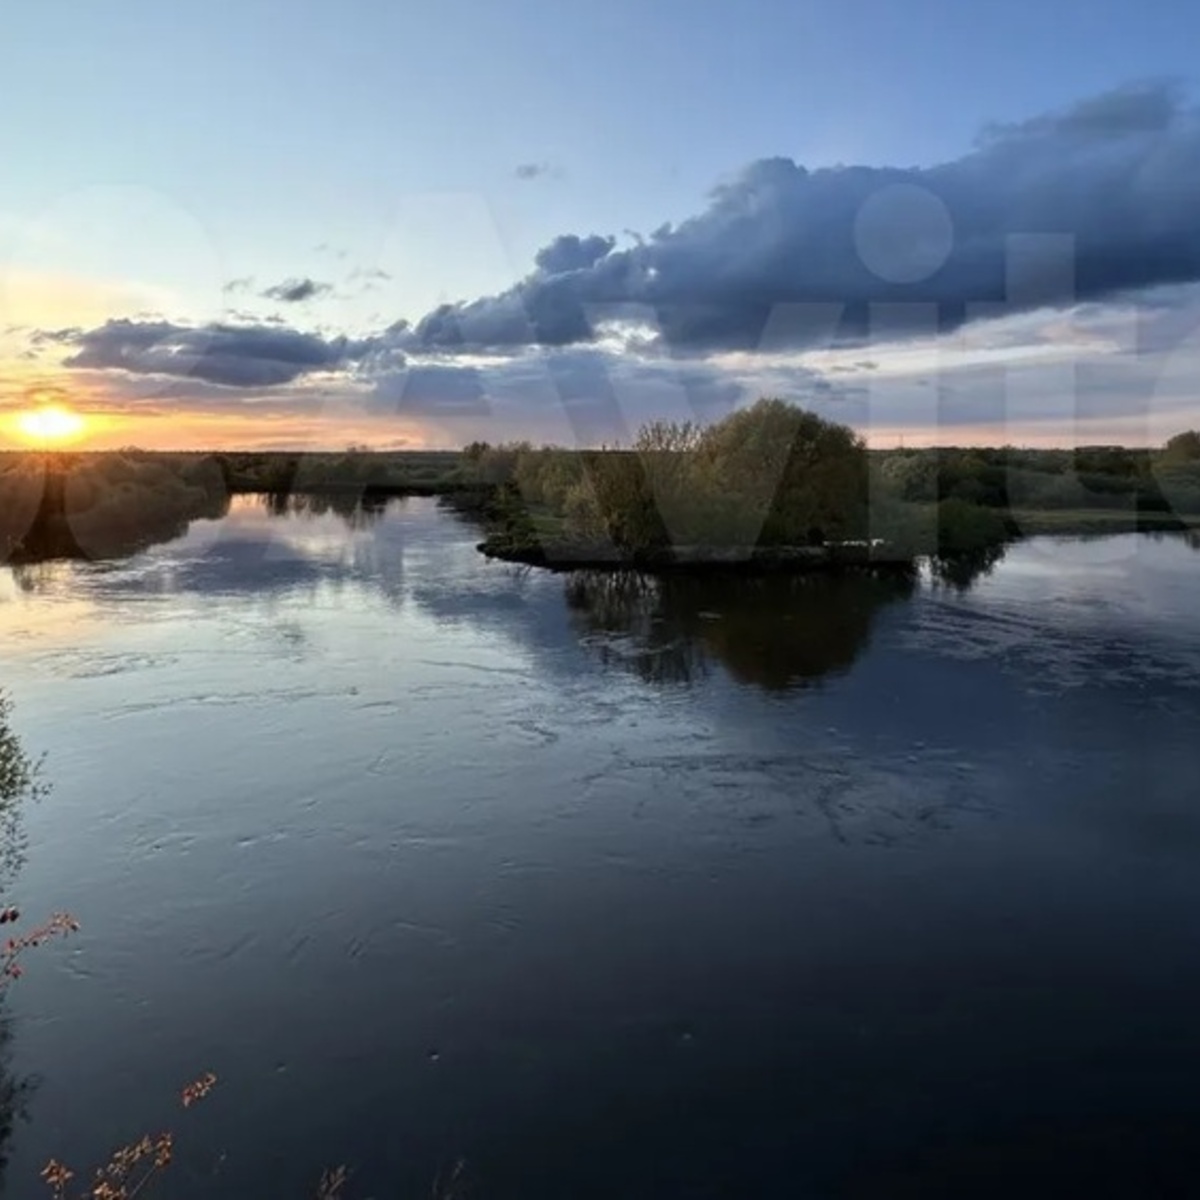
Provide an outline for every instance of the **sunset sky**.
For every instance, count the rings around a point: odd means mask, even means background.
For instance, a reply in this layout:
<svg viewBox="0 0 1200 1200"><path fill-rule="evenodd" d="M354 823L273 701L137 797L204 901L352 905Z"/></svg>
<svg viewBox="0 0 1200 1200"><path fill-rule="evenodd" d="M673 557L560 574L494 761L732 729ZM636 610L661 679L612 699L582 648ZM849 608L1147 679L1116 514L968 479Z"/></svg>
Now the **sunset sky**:
<svg viewBox="0 0 1200 1200"><path fill-rule="evenodd" d="M626 438L647 417L712 419L764 393L788 397L858 427L874 442L1155 443L1200 421L1200 118L1195 63L1200 7L1177 0L1015 0L985 7L954 0L707 0L548 5L531 0L162 2L19 0L4 12L6 106L0 117L0 446L29 444L31 410L78 412L81 445L191 447L455 446L480 437L594 444Z"/></svg>

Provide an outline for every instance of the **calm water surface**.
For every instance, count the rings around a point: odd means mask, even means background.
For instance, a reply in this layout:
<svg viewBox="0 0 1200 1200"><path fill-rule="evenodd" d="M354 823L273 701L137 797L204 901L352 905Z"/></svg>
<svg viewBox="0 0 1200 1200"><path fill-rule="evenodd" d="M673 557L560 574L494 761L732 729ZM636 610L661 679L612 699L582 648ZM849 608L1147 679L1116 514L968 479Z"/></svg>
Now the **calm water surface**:
<svg viewBox="0 0 1200 1200"><path fill-rule="evenodd" d="M0 677L29 750L45 753L53 794L25 811L28 858L14 892L29 915L69 908L85 926L76 941L40 952L7 1000L6 1078L32 1086L8 1145L7 1195L38 1196L37 1172L51 1154L85 1168L142 1130L176 1129L170 1197L308 1197L323 1165L353 1166L352 1197L425 1197L435 1176L463 1158L470 1196L495 1198L1188 1195L1200 1184L1200 555L1182 538L1025 542L970 588L819 580L728 585L540 574L482 560L473 531L430 501L397 502L380 515L278 511L243 497L228 516L128 561L0 571ZM178 1086L210 1068L222 1082L201 1108L178 1111Z"/></svg>

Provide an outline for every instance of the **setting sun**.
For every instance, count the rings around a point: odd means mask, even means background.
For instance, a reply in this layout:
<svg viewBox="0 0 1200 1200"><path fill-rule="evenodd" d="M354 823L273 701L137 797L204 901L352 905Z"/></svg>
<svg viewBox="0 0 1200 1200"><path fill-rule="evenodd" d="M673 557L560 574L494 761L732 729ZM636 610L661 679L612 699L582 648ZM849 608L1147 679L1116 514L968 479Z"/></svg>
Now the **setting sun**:
<svg viewBox="0 0 1200 1200"><path fill-rule="evenodd" d="M16 426L22 437L33 444L65 443L78 440L85 434L87 423L81 415L61 405L48 405L19 414L16 419Z"/></svg>

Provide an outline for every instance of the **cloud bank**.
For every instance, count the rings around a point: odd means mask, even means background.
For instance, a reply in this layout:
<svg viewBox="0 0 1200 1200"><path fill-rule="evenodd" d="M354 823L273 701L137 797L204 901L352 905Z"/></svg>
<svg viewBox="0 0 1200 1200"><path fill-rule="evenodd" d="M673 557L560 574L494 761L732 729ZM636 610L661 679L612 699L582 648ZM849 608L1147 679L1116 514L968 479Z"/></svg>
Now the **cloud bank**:
<svg viewBox="0 0 1200 1200"><path fill-rule="evenodd" d="M376 346L373 340L330 339L277 325L226 325L184 326L165 321L139 321L118 318L90 331L63 330L49 336L73 349L63 364L69 368L122 371L130 374L194 379L223 387L251 389L272 387L290 383L307 374L343 369L366 356Z"/></svg>
<svg viewBox="0 0 1200 1200"><path fill-rule="evenodd" d="M829 336L810 314L790 322L781 305L830 305L840 337L862 337L868 330L872 303L930 304L942 330L957 328L985 303L1030 309L1200 278L1200 115L1169 85L1129 87L1021 124L991 126L968 155L928 168L849 166L810 171L787 158L760 159L714 191L705 210L678 225L665 225L635 246L619 251L608 237L561 236L538 254L534 273L500 294L437 308L415 326L417 345L445 350L567 345L591 341L606 310L639 309L658 327L660 345L678 354L755 348L766 332L777 341L801 346Z"/></svg>

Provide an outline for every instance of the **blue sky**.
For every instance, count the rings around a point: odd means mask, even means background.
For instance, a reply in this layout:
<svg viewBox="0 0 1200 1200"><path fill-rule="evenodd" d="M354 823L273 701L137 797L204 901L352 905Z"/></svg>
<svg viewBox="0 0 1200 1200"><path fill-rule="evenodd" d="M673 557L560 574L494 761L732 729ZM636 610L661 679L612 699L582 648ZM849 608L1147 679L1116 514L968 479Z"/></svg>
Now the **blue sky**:
<svg viewBox="0 0 1200 1200"><path fill-rule="evenodd" d="M989 122L1018 123L1149 81L1177 81L1181 153L1188 154L1200 9L1183 3L1077 0L980 6L945 0L846 0L579 4L267 0L240 3L15 1L4 15L8 104L0 118L0 326L18 326L4 344L14 365L0 376L0 405L24 404L37 389L67 388L94 404L185 428L194 411L225 420L319 410L328 424L344 404L377 440L449 440L478 429L549 435L565 428L489 393L460 405L456 420L439 421L436 400L385 379L366 404L361 361L340 392L333 360L322 364L321 397L241 387L198 374L165 382L162 372L62 368L20 343L33 330L94 329L115 318L183 327L276 322L323 339L364 339L403 318L416 327L437 304L500 295L532 270L537 252L562 235L609 235L617 252L662 226L705 213L714 184L743 180L751 163L783 157L810 169L846 165L930 168L964 159ZM682 369L677 345L649 364L648 406L669 375L676 408L687 408L694 371L738 346L689 348ZM459 365L429 341L395 343L381 364L445 382ZM640 352L626 340L607 374L628 377ZM278 285L308 280L315 285L303 301L279 301ZM880 428L920 426L900 404ZM1189 188L1196 177L1186 172L1155 186ZM770 362L770 380L787 386L786 364ZM1186 286L1191 279L1147 277L1146 285ZM802 361L797 379L811 381L815 367ZM1104 313L1086 313L1093 334Z"/></svg>

